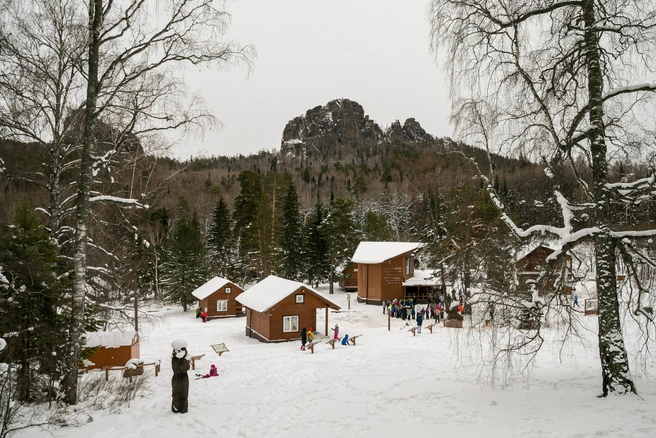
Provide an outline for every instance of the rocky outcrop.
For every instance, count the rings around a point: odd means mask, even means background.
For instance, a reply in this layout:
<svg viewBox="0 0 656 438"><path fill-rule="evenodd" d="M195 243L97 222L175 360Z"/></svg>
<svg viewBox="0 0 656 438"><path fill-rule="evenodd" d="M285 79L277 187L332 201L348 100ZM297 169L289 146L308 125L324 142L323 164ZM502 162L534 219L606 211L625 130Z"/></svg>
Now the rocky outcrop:
<svg viewBox="0 0 656 438"><path fill-rule="evenodd" d="M281 146L281 153L301 157L306 154L320 153L323 157L329 156L344 147L356 147L371 142L377 143L382 141L403 142L418 142L434 140L432 136L428 134L414 118L408 118L402 126L397 119L384 133L378 124L367 116L362 106L356 102L348 99L339 99L328 102L325 106L318 106L309 110L304 114L289 121L283 131Z"/></svg>
<svg viewBox="0 0 656 438"><path fill-rule="evenodd" d="M363 140L380 140L384 137L382 131L378 125L366 115L362 106L356 102L346 99L332 100L324 106L318 106L307 111L305 115L299 116L288 122L284 129L282 139L282 149L301 144L311 145L318 150L342 144L355 144Z"/></svg>
<svg viewBox="0 0 656 438"><path fill-rule="evenodd" d="M398 120L393 123L388 129L385 136L391 141L400 142L412 142L429 141L434 138L424 130L419 123L413 118L407 118L402 127Z"/></svg>

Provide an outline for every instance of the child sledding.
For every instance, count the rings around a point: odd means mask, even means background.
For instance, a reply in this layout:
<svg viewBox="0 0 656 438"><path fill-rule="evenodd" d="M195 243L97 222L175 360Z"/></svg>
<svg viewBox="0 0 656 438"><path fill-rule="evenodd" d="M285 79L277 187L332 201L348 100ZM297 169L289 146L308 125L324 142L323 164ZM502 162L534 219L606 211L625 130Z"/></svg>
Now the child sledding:
<svg viewBox="0 0 656 438"><path fill-rule="evenodd" d="M218 377L219 375L218 371L215 365L213 363L210 368L210 372L204 375L200 373L196 374L196 380L208 378L213 377Z"/></svg>

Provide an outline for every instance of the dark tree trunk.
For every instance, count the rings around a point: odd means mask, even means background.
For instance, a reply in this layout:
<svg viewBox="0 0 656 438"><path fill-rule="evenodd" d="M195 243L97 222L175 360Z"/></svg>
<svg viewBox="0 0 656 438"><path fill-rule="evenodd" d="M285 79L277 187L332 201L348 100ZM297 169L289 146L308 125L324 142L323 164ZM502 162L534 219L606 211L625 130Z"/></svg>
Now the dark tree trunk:
<svg viewBox="0 0 656 438"><path fill-rule="evenodd" d="M595 0L585 0L583 4L583 15L586 29L585 36L585 53L588 72L588 87L590 106L590 135L589 140L591 145L593 181L595 190L596 216L596 224L602 231L595 237L596 271L596 279L598 299L599 345L602 373L602 392L604 396L614 393L636 392L629 373L629 364L621 327L616 279L615 241L607 232L610 228L610 194L607 187L608 179L608 164L606 156L605 131L602 102L603 90L603 76L601 68L598 36L595 29Z"/></svg>

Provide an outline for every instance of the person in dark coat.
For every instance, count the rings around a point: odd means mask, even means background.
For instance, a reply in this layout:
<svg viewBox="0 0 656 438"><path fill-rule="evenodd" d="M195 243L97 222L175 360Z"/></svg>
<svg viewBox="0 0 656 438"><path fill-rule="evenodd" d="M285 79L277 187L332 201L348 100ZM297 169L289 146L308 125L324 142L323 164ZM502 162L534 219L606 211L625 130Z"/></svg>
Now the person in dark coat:
<svg viewBox="0 0 656 438"><path fill-rule="evenodd" d="M345 334L341 341L341 345L345 345L344 346L348 345L348 334Z"/></svg>
<svg viewBox="0 0 656 438"><path fill-rule="evenodd" d="M421 333L421 328L423 321L423 316L421 312L418 312L416 316L416 322L418 329L418 333Z"/></svg>
<svg viewBox="0 0 656 438"><path fill-rule="evenodd" d="M305 347L305 346L307 342L307 332L306 328L303 328L301 334L301 342L302 344L300 349L303 350L307 349Z"/></svg>
<svg viewBox="0 0 656 438"><path fill-rule="evenodd" d="M173 413L186 413L188 410L188 403L189 381L187 372L190 368L190 364L187 358L187 351L185 346L177 348L173 347L172 364L173 375L171 383L172 385L172 403L171 408Z"/></svg>

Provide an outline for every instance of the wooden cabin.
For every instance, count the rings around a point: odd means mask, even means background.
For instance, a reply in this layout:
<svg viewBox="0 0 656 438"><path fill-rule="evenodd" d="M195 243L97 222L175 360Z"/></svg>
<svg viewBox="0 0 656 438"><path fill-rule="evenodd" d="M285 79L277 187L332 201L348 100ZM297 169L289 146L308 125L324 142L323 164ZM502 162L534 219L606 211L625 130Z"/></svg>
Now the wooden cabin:
<svg viewBox="0 0 656 438"><path fill-rule="evenodd" d="M213 278L192 292L192 293L199 301L198 307L207 313L209 319L240 316L244 314L243 306L235 298L245 291L229 280L217 276Z"/></svg>
<svg viewBox="0 0 656 438"><path fill-rule="evenodd" d="M517 278L518 282L517 286L519 291L526 292L530 291L530 285L535 283L546 268L547 264L547 257L556 251L545 244L540 244L526 254L520 257L516 263ZM558 292L571 293L572 289L572 256L565 254L564 261L560 265L555 267L553 272L547 278L543 285L538 285L538 292L542 294Z"/></svg>
<svg viewBox="0 0 656 438"><path fill-rule="evenodd" d="M339 280L339 287L343 290L348 292L352 292L357 291L358 281L358 265L350 261L345 268L341 270L342 276Z"/></svg>
<svg viewBox="0 0 656 438"><path fill-rule="evenodd" d="M325 333L328 333L328 319L329 309L339 310L340 306L322 294L305 284L285 279L271 275L238 296L237 300L245 307L246 319L246 335L264 342L276 342L296 340L300 339L302 328L314 328L315 334L319 329L316 325L317 309L325 308Z"/></svg>
<svg viewBox="0 0 656 438"><path fill-rule="evenodd" d="M102 368L108 366L124 366L131 359L140 359L139 334L134 332L105 331L107 332L94 332L86 333L86 340L83 349L90 353L84 367L88 369Z"/></svg>
<svg viewBox="0 0 656 438"><path fill-rule="evenodd" d="M380 304L385 300L405 299L407 291L404 283L414 276L415 255L424 244L413 242L361 242L355 252L351 262L358 264L358 277L357 296L358 302L363 302L367 304Z"/></svg>

